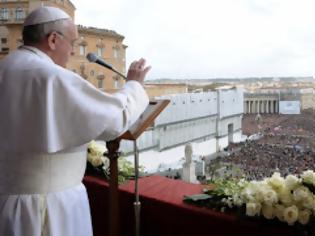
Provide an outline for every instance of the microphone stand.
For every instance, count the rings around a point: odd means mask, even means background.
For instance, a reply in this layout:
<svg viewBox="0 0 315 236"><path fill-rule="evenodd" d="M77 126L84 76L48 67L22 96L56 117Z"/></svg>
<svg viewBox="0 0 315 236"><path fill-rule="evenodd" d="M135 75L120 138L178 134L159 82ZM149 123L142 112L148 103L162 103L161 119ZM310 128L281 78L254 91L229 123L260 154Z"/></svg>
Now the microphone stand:
<svg viewBox="0 0 315 236"><path fill-rule="evenodd" d="M138 187L139 171L139 151L137 145L137 140L134 140L134 162L135 180L135 191L134 189L135 197L134 207L135 215L135 234L136 236L140 236L140 215L141 203L139 200L139 191Z"/></svg>

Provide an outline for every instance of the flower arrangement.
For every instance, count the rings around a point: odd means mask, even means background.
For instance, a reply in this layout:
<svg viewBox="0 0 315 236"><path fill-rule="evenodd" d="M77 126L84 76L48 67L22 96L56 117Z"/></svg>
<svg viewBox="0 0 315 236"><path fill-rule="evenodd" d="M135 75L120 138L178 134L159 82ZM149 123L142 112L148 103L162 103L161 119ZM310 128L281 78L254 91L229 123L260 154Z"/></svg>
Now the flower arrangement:
<svg viewBox="0 0 315 236"><path fill-rule="evenodd" d="M249 217L261 217L268 220L275 219L281 222L284 222L289 225L307 225L315 215L315 174L311 169L303 172L300 176L288 175L284 178L276 171L271 177L258 181L248 181L244 179L215 179L210 181L210 188L206 188L203 195L191 196L185 197L185 201L192 201L196 202L200 199L203 203L198 205L207 206L224 211L228 209L242 209L244 214Z"/></svg>
<svg viewBox="0 0 315 236"><path fill-rule="evenodd" d="M88 144L87 157L87 169L86 174L93 175L95 175L109 179L110 172L109 171L110 162L108 158L104 156L107 150L106 149L105 145L103 145L93 140ZM118 183L122 183L129 179L134 177L134 167L131 162L127 160L123 157L118 158ZM141 167L140 167L140 173L145 168Z"/></svg>

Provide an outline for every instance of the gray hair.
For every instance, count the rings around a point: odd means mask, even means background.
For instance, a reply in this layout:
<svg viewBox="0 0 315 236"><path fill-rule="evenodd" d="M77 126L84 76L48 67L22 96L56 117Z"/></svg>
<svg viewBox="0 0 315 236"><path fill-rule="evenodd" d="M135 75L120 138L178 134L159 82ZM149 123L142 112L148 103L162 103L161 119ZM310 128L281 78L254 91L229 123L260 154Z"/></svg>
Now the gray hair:
<svg viewBox="0 0 315 236"><path fill-rule="evenodd" d="M50 22L39 24L34 25L24 26L22 34L23 40L25 45L30 45L37 44L41 42L45 39L46 39L49 34L54 31L64 34L64 32L67 26L66 23L69 19L60 19L62 20L58 20Z"/></svg>

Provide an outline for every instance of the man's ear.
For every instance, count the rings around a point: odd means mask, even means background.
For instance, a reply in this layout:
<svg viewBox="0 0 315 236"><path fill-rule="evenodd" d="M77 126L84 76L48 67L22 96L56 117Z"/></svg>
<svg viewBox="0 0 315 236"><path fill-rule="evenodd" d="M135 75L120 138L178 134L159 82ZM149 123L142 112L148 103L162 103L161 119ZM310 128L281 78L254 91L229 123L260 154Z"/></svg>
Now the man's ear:
<svg viewBox="0 0 315 236"><path fill-rule="evenodd" d="M51 50L55 50L56 48L56 43L58 39L56 38L58 37L56 32L51 32L53 33L50 33L47 39L48 45Z"/></svg>

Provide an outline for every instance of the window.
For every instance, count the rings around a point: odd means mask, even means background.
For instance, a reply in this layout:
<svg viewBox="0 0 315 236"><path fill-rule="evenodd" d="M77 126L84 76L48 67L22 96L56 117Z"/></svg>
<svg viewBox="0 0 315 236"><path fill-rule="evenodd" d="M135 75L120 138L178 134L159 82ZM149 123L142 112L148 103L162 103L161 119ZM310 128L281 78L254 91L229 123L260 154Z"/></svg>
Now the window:
<svg viewBox="0 0 315 236"><path fill-rule="evenodd" d="M97 55L100 57L102 57L104 52L104 48L100 47L97 47Z"/></svg>
<svg viewBox="0 0 315 236"><path fill-rule="evenodd" d="M95 73L94 70L91 70L90 72L90 76L94 76Z"/></svg>
<svg viewBox="0 0 315 236"><path fill-rule="evenodd" d="M1 38L1 44L6 44L7 42L7 38Z"/></svg>
<svg viewBox="0 0 315 236"><path fill-rule="evenodd" d="M5 47L3 47L2 50L2 52L9 52L9 48Z"/></svg>
<svg viewBox="0 0 315 236"><path fill-rule="evenodd" d="M118 89L118 79L114 78L114 89Z"/></svg>
<svg viewBox="0 0 315 236"><path fill-rule="evenodd" d="M24 12L22 8L21 7L17 7L15 13L16 11L16 20L21 20L25 18Z"/></svg>
<svg viewBox="0 0 315 236"><path fill-rule="evenodd" d="M115 47L113 50L113 56L114 58L118 58L118 51Z"/></svg>
<svg viewBox="0 0 315 236"><path fill-rule="evenodd" d="M97 77L97 81L98 83L97 87L102 90L104 89L104 82L105 76L104 75L100 73Z"/></svg>
<svg viewBox="0 0 315 236"><path fill-rule="evenodd" d="M85 55L86 53L86 47L84 45L80 45L80 55Z"/></svg>
<svg viewBox="0 0 315 236"><path fill-rule="evenodd" d="M1 8L0 11L0 20L8 20L9 16L8 18L9 14L9 10L6 8Z"/></svg>
<svg viewBox="0 0 315 236"><path fill-rule="evenodd" d="M99 89L103 89L103 80L98 80L98 87Z"/></svg>

